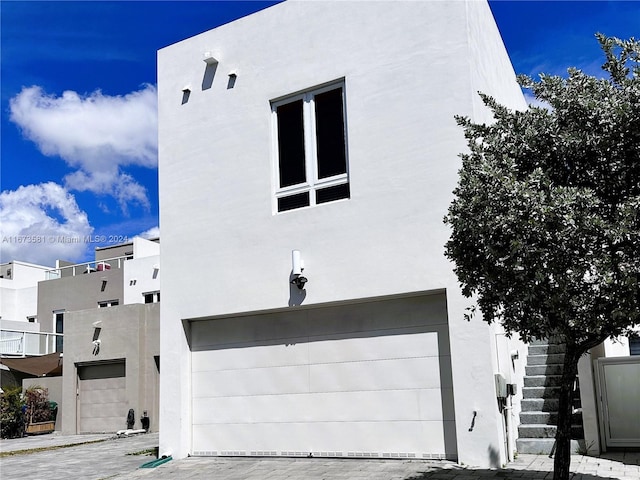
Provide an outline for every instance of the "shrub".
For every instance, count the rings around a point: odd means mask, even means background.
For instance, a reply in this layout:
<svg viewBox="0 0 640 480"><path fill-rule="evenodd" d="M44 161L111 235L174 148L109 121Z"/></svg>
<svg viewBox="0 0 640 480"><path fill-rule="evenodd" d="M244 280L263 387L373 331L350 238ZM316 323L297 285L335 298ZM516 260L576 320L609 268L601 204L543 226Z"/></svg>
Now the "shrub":
<svg viewBox="0 0 640 480"><path fill-rule="evenodd" d="M24 402L21 395L22 391L21 387L15 387L4 390L0 395L0 438L13 438L22 437L24 433L24 415L23 410Z"/></svg>
<svg viewBox="0 0 640 480"><path fill-rule="evenodd" d="M52 411L48 397L48 389L35 385L26 389L25 394L25 402L27 407L26 412L26 418L28 423L36 423L50 421L54 420Z"/></svg>

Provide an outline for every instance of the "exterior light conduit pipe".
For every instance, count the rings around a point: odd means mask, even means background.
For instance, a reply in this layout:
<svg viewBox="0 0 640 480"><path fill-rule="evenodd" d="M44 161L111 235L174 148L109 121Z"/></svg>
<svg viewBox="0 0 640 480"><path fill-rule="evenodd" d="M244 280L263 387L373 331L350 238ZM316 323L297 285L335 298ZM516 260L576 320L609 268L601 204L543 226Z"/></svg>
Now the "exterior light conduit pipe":
<svg viewBox="0 0 640 480"><path fill-rule="evenodd" d="M507 447L507 456L508 462L513 462L514 458L513 457L514 445L512 431L512 423L511 419L513 406L512 405L511 397L510 394L507 398L507 404L504 408L505 414L505 420Z"/></svg>

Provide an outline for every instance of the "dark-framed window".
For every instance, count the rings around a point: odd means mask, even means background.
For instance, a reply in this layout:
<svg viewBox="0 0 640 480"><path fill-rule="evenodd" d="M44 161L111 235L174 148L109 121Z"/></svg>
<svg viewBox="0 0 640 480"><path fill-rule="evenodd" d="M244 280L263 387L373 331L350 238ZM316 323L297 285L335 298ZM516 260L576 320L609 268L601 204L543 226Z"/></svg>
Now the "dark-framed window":
<svg viewBox="0 0 640 480"><path fill-rule="evenodd" d="M348 171L345 88L344 80L306 91L272 102L272 110L274 118L276 145L276 166L275 211L280 212L350 198L350 191Z"/></svg>

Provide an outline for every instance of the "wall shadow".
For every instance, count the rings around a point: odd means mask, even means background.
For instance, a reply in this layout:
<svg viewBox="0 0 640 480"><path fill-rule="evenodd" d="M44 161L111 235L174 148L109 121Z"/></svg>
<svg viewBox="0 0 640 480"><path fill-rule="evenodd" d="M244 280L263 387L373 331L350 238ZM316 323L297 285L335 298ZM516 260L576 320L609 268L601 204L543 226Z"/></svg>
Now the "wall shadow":
<svg viewBox="0 0 640 480"><path fill-rule="evenodd" d="M207 64L206 66L204 75L202 83L202 91L207 90L211 88L215 75L219 63L214 63L212 64Z"/></svg>
<svg viewBox="0 0 640 480"><path fill-rule="evenodd" d="M614 450L609 447L610 451L597 455L586 455L586 457L603 459L621 463L627 465L640 465L640 448L622 448L618 450Z"/></svg>
<svg viewBox="0 0 640 480"><path fill-rule="evenodd" d="M503 469L481 469L464 467L457 465L449 465L445 466L437 466L429 467L429 471L421 472L406 478L403 480L428 480L426 479L440 480L450 478L454 480L461 479L488 479L492 478L509 479L518 479L522 478L531 479L538 479L551 478L552 471L529 469L501 468ZM583 473L575 473L571 472L570 478L578 478L582 480L616 480L617 477L601 476Z"/></svg>

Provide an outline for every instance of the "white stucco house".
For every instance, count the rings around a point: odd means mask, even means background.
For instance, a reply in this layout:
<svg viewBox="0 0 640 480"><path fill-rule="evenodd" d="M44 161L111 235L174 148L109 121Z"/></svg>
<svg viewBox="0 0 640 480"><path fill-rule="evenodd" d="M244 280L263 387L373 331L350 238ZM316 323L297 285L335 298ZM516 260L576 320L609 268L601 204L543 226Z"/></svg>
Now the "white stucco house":
<svg viewBox="0 0 640 480"><path fill-rule="evenodd" d="M508 458L506 416L498 407L494 375L501 372L507 383L520 384L523 366L516 361L519 344L478 319L467 323L463 314L472 301L463 297L453 270L443 253L449 232L443 221L455 186L465 141L453 115L467 115L478 121L491 120L476 92L486 92L514 109L526 106L487 2L482 1L420 2L287 1L158 51L160 214L163 264L161 318L160 451L177 457L230 455L448 459L479 466L500 465Z"/></svg>

